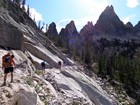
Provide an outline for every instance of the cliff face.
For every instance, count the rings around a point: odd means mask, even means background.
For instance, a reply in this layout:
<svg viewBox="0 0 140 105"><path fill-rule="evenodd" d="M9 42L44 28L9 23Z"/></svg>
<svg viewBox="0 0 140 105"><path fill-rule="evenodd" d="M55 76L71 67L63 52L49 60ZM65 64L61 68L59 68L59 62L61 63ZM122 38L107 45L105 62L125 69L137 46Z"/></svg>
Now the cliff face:
<svg viewBox="0 0 140 105"><path fill-rule="evenodd" d="M19 31L17 27L13 26L12 24L7 21L12 19L9 17L6 19L7 14L8 15L7 11L3 10L1 10L2 13L6 13L3 15L1 15L0 20L0 27L1 25L0 30L0 46L2 46L10 48L22 50L23 44L23 33L22 35L21 31Z"/></svg>

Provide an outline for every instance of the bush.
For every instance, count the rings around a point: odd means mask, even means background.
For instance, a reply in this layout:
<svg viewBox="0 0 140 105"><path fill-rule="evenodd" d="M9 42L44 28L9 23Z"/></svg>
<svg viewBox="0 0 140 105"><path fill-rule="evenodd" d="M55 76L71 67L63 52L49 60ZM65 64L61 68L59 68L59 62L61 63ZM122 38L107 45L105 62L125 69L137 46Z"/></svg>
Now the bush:
<svg viewBox="0 0 140 105"><path fill-rule="evenodd" d="M37 70L34 72L38 75L41 75L42 74L42 70Z"/></svg>
<svg viewBox="0 0 140 105"><path fill-rule="evenodd" d="M138 96L137 99L136 105L140 105L140 96Z"/></svg>
<svg viewBox="0 0 140 105"><path fill-rule="evenodd" d="M28 77L26 81L28 85L32 85L33 80L32 79L31 77Z"/></svg>

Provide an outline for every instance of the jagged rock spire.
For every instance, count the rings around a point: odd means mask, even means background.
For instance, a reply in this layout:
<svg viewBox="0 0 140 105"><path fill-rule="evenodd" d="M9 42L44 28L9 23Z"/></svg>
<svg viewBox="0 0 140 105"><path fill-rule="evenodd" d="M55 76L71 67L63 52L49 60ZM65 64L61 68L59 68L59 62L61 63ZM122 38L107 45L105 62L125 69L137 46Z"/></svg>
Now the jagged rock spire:
<svg viewBox="0 0 140 105"><path fill-rule="evenodd" d="M140 21L135 25L134 29L135 33L140 33Z"/></svg>
<svg viewBox="0 0 140 105"><path fill-rule="evenodd" d="M76 32L78 34L74 21L73 20L68 24L67 24L65 29L67 29L70 34L74 32Z"/></svg>
<svg viewBox="0 0 140 105"><path fill-rule="evenodd" d="M98 33L101 34L107 34L111 35L109 34L114 35L124 35L125 33L125 25L123 23L116 14L112 5L111 6L107 6L105 10L103 11L99 17L99 18L96 24L95 23L95 28Z"/></svg>
<svg viewBox="0 0 140 105"><path fill-rule="evenodd" d="M131 22L127 22L126 25L127 28L133 29L133 26Z"/></svg>
<svg viewBox="0 0 140 105"><path fill-rule="evenodd" d="M92 22L89 22L81 29L80 34L82 38L82 39L87 40L88 39L92 39L91 36L92 38L93 34L94 27Z"/></svg>
<svg viewBox="0 0 140 105"><path fill-rule="evenodd" d="M114 7L111 5L112 6L107 6L105 10L104 9L104 13L113 15L114 14L115 15Z"/></svg>
<svg viewBox="0 0 140 105"><path fill-rule="evenodd" d="M56 25L53 21L49 26L48 29L47 33L46 33L49 38L54 41L56 41L58 34L56 27Z"/></svg>

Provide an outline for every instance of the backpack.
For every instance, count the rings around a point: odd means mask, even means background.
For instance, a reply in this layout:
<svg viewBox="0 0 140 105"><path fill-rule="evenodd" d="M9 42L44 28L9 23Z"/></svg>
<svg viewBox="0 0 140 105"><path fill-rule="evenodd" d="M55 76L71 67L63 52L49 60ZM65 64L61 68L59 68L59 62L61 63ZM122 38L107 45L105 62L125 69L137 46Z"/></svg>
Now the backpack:
<svg viewBox="0 0 140 105"><path fill-rule="evenodd" d="M4 62L7 62L5 63L10 62L11 58L12 57L8 56L4 58Z"/></svg>
<svg viewBox="0 0 140 105"><path fill-rule="evenodd" d="M2 57L3 61L4 67L11 67L12 65L12 59L10 55L6 55Z"/></svg>
<svg viewBox="0 0 140 105"><path fill-rule="evenodd" d="M41 65L43 67L45 67L46 63L45 65L45 62L42 62Z"/></svg>

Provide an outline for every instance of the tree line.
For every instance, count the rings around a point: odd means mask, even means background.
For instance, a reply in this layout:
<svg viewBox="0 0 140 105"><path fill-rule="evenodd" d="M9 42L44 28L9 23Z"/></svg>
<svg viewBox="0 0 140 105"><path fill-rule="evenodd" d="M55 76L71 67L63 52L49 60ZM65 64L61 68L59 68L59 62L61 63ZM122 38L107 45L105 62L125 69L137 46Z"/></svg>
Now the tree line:
<svg viewBox="0 0 140 105"><path fill-rule="evenodd" d="M125 88L125 89L129 95L138 100L140 99L140 95L138 92L140 89L140 43L135 43L139 41L134 40L131 40L123 41L116 39L110 41L106 39L102 39L97 43L100 43L98 53L96 59L96 60L98 64L98 75L104 78L108 77L111 79L109 80L114 80L119 82L123 84L123 88ZM93 49L96 50L98 49Z"/></svg>

